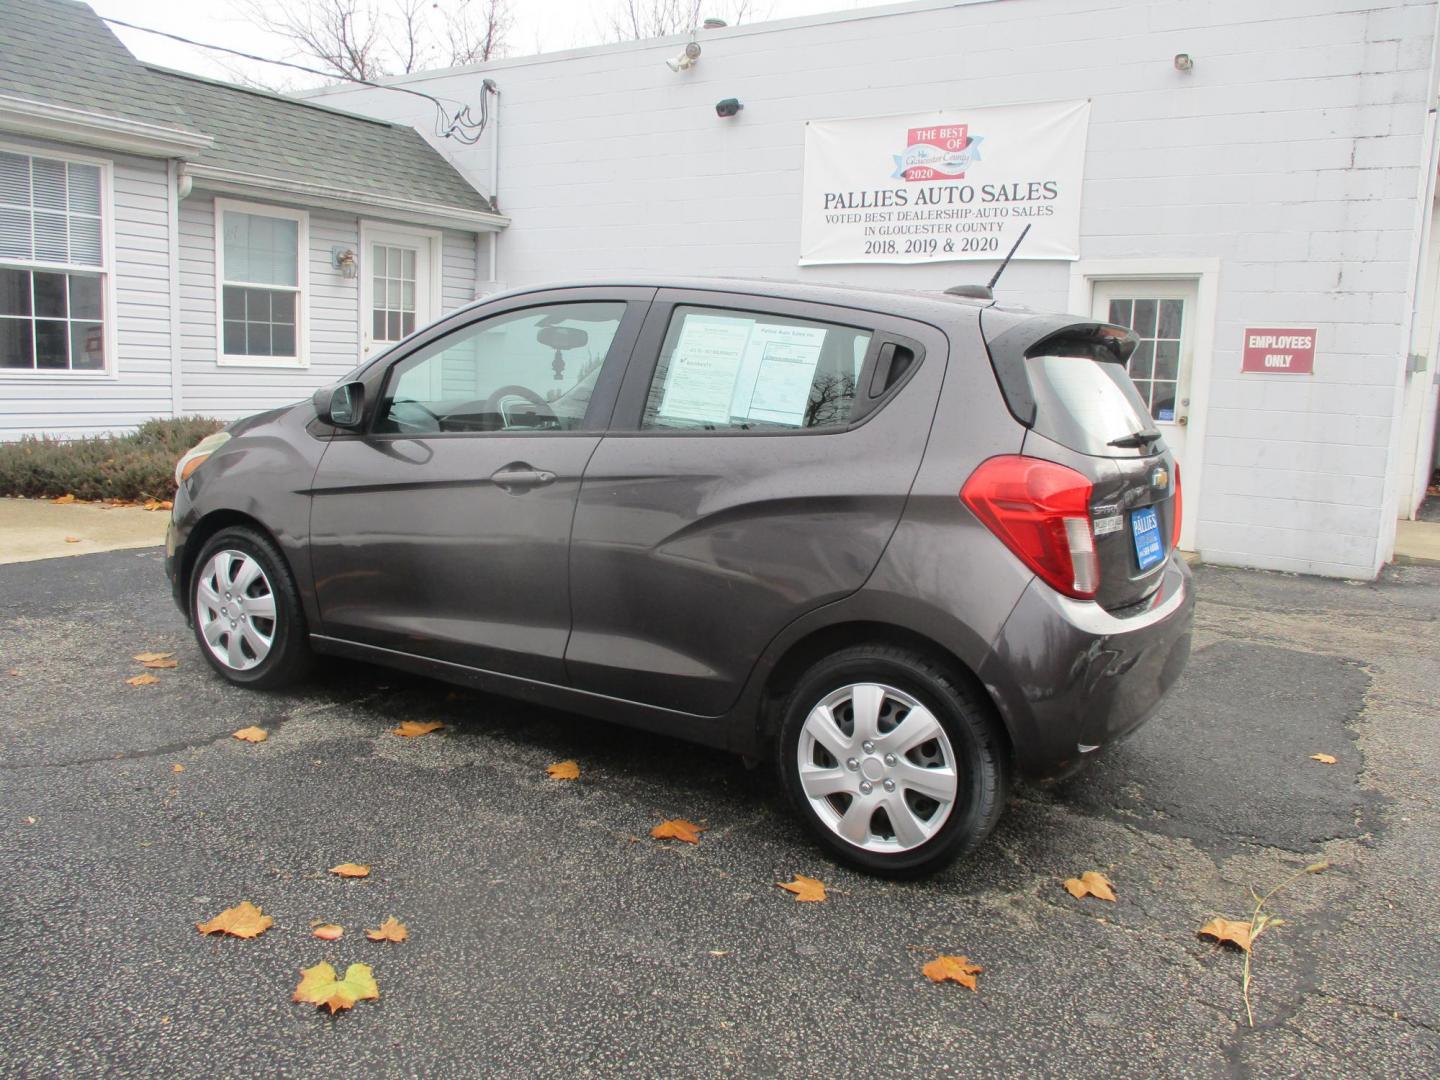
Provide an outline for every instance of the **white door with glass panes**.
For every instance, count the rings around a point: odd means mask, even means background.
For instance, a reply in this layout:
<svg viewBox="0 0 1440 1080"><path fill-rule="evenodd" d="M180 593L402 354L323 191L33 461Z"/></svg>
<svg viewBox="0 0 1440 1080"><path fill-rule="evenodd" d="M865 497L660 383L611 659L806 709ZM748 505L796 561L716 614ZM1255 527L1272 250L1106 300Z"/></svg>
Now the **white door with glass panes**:
<svg viewBox="0 0 1440 1080"><path fill-rule="evenodd" d="M439 272L436 263L440 245L440 234L384 229L366 225L362 230L362 247L359 270L361 281L361 334L363 355L368 356L393 344L434 320L438 314Z"/></svg>
<svg viewBox="0 0 1440 1080"><path fill-rule="evenodd" d="M1194 280L1131 279L1095 281L1093 288L1093 317L1131 328L1141 341L1127 363L1130 376L1149 407L1151 417L1180 464L1183 480L1189 410L1198 286Z"/></svg>

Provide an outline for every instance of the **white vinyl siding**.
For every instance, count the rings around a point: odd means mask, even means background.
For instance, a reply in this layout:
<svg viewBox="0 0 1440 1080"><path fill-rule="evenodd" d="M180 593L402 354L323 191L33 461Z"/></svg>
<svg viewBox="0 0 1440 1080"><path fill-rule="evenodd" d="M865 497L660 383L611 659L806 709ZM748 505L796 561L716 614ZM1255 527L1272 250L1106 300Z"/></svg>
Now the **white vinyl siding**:
<svg viewBox="0 0 1440 1080"><path fill-rule="evenodd" d="M68 437L132 429L148 419L171 415L170 324L167 206L169 189L165 162L121 155L102 160L93 150L78 150L61 143L37 141L3 143L4 151L99 164L109 177L102 182L103 241L108 244L104 305L108 343L109 368L106 372L34 371L0 371L0 439L14 439L23 434L47 434Z"/></svg>
<svg viewBox="0 0 1440 1080"><path fill-rule="evenodd" d="M359 218L353 215L319 210L308 211L308 366L304 369L289 367L216 365L218 326L214 196L197 191L181 203L181 239L180 266L184 412L232 419L300 400L318 388L338 381L360 363L359 322L359 278L346 279L332 264L332 248L359 250ZM474 300L475 234L448 230L443 235L442 304L446 312Z"/></svg>
<svg viewBox="0 0 1440 1080"><path fill-rule="evenodd" d="M448 230L443 233L442 256L441 311L446 314L476 300L477 279L476 275L477 235L473 233Z"/></svg>
<svg viewBox="0 0 1440 1080"><path fill-rule="evenodd" d="M38 433L67 437L132 430L150 418L174 416L169 235L169 186L165 161L117 155L107 158L51 140L0 141L3 150L64 160L95 161L108 168L107 281L111 364L108 372L0 372L0 440ZM217 365L218 321L214 196L198 190L179 204L179 337L183 378L179 413L233 419L306 398L315 388L338 381L359 363L358 279L346 279L331 264L331 247L357 248L360 219L352 214L310 209L305 271L308 278L308 367ZM445 312L474 300L475 234L449 229L443 233L442 305Z"/></svg>

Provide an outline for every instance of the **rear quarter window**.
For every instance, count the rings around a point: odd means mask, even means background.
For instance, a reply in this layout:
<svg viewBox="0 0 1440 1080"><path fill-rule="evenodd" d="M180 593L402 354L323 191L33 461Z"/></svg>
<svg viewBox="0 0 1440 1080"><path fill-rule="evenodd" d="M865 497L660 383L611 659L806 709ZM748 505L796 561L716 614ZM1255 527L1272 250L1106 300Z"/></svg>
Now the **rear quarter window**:
<svg viewBox="0 0 1440 1080"><path fill-rule="evenodd" d="M1154 430L1147 408L1122 364L1084 356L1038 355L1025 358L1036 405L1035 432L1081 453L1105 456L1147 456L1164 448L1159 440L1146 447L1116 447L1114 442L1139 433Z"/></svg>

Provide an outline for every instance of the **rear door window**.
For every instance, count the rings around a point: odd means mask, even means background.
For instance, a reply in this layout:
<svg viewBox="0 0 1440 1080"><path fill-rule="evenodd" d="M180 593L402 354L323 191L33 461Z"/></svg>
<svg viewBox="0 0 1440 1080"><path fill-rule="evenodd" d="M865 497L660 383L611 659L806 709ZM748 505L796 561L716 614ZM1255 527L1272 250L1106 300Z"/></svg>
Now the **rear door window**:
<svg viewBox="0 0 1440 1080"><path fill-rule="evenodd" d="M1123 366L1117 362L1101 361L1084 356L1039 355L1026 358L1036 402L1035 431L1081 453L1106 456L1148 455L1163 447L1158 443L1138 447L1116 446L1132 435L1155 431L1146 405Z"/></svg>
<svg viewBox="0 0 1440 1080"><path fill-rule="evenodd" d="M872 338L868 330L783 315L681 305L674 310L646 401L640 427L647 430L785 431L843 426L851 422L861 372Z"/></svg>

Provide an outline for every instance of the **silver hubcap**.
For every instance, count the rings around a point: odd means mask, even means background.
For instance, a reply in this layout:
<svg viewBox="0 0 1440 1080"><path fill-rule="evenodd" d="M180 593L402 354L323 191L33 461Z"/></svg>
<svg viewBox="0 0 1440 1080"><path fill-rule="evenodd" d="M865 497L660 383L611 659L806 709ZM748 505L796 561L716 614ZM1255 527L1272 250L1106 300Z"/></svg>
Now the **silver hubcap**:
<svg viewBox="0 0 1440 1080"><path fill-rule="evenodd" d="M209 559L196 579L196 618L207 646L214 657L231 670L244 671L259 665L271 651L276 627L276 602L269 580L256 560L245 552L224 549Z"/></svg>
<svg viewBox="0 0 1440 1080"><path fill-rule="evenodd" d="M926 842L945 824L956 802L958 786L954 752L947 735L935 716L916 699L892 687L871 683L845 685L822 699L810 712L801 731L797 752L800 784L819 818L836 834L859 849L881 852L908 851Z"/></svg>

